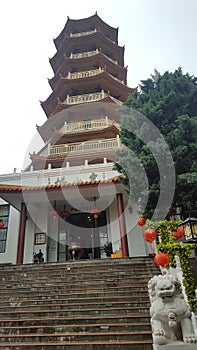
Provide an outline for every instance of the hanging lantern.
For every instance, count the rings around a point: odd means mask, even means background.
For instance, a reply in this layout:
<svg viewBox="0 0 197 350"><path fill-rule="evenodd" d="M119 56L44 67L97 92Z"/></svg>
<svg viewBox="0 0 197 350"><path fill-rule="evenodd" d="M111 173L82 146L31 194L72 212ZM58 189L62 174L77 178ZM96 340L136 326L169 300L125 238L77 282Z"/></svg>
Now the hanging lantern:
<svg viewBox="0 0 197 350"><path fill-rule="evenodd" d="M184 232L184 227L183 226L179 226L177 230L177 235L178 233L179 237L184 237L185 233Z"/></svg>
<svg viewBox="0 0 197 350"><path fill-rule="evenodd" d="M172 232L172 234L175 239L179 239L180 237L180 236L177 231L173 231L175 232Z"/></svg>
<svg viewBox="0 0 197 350"><path fill-rule="evenodd" d="M162 266L163 267L169 264L170 262L170 258L168 254L164 253L158 253L160 254L156 254L154 258L154 262L159 266Z"/></svg>
<svg viewBox="0 0 197 350"><path fill-rule="evenodd" d="M145 230L143 236L144 234L144 239L148 242L152 243L155 239L156 237L156 232L153 228L149 228Z"/></svg>
<svg viewBox="0 0 197 350"><path fill-rule="evenodd" d="M176 209L172 209L171 215L175 216L177 213Z"/></svg>
<svg viewBox="0 0 197 350"><path fill-rule="evenodd" d="M70 213L68 211L64 210L60 213L60 215L63 219L67 219L70 215Z"/></svg>
<svg viewBox="0 0 197 350"><path fill-rule="evenodd" d="M101 213L101 210L98 208L92 208L90 211L90 215L94 215L93 216L96 220Z"/></svg>
<svg viewBox="0 0 197 350"><path fill-rule="evenodd" d="M0 229L4 228L4 224L3 221L0 221Z"/></svg>
<svg viewBox="0 0 197 350"><path fill-rule="evenodd" d="M144 217L140 217L137 222L138 225L140 226L144 226L146 223L146 219Z"/></svg>
<svg viewBox="0 0 197 350"><path fill-rule="evenodd" d="M50 216L54 217L52 218L58 218L56 217L60 216L60 211L56 209L54 211L54 209L50 211Z"/></svg>

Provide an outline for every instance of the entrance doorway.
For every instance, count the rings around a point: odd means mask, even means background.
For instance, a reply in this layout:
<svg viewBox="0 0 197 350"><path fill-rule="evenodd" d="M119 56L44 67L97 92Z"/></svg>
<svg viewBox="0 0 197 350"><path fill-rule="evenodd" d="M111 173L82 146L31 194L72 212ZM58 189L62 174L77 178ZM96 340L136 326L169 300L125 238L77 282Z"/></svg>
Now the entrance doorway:
<svg viewBox="0 0 197 350"><path fill-rule="evenodd" d="M108 241L108 235L106 217L106 212L104 211L100 213L96 221L93 216L88 213L73 213L65 220L59 219L58 232L59 236L58 243L58 261L61 261L77 259L84 259L101 258L105 256L104 251L104 246Z"/></svg>

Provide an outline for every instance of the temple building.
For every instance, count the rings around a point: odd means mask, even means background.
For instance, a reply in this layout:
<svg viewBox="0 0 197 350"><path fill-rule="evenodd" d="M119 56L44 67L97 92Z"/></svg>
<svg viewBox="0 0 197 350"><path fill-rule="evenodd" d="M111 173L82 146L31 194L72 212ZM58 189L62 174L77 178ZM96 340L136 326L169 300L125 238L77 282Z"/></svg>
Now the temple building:
<svg viewBox="0 0 197 350"><path fill-rule="evenodd" d="M0 217L5 225L0 230L0 263L9 263L18 264L34 262L35 254L42 250L44 262L57 262L78 259L85 259L106 258L110 252L112 257L144 256L149 254L149 248L142 235L142 230L136 225L138 216L135 203L129 202L124 188L114 167L114 161L118 159L115 151L123 147L120 141L120 108L135 89L127 86L127 69L124 65L124 47L118 45L118 28L113 28L102 20L97 14L88 18L77 20L68 18L64 28L54 41L56 52L49 61L54 74L49 81L52 92L46 100L41 102L41 106L46 116L46 122L42 125L37 127L37 135L42 144L39 151L33 151L29 156L29 162L20 174L16 172L0 176Z"/></svg>

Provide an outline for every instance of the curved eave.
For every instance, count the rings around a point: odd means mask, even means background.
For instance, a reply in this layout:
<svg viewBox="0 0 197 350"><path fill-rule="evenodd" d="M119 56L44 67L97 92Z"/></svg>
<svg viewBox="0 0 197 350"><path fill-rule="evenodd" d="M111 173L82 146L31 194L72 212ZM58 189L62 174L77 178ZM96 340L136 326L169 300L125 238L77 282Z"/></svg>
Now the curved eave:
<svg viewBox="0 0 197 350"><path fill-rule="evenodd" d="M96 65L103 67L106 65L106 70L111 74L117 74L117 78L124 81L125 85L127 82L127 68L124 67L114 63L104 55L100 52L97 54L89 57L83 58L74 59L67 57L65 57L60 68L53 78L49 79L48 81L52 89L53 90L54 90L62 76L67 76L68 72L72 72L73 69L77 71L89 70L95 66Z"/></svg>
<svg viewBox="0 0 197 350"><path fill-rule="evenodd" d="M48 118L50 118L57 114L57 113L62 112L67 109L69 109L74 105L67 104L64 103L59 100L57 101L57 105L52 113L47 114L45 110L45 112ZM109 103L113 103L117 105L117 103L109 96L107 96L102 99L98 101L94 101L94 103L103 103L101 102ZM89 102L87 103L81 103L75 104L75 106L80 106L80 107L84 105L85 104L89 104L87 105L91 104Z"/></svg>
<svg viewBox="0 0 197 350"><path fill-rule="evenodd" d="M101 101L94 102L77 105L70 106L62 104L59 107L59 111L48 119L47 119L43 125L37 127L37 129L42 138L45 142L49 141L52 136L54 129L54 127L59 130L63 125L65 121L68 122L81 121L85 119L93 119L91 118L98 119L107 115L109 119L114 120L119 124L120 117L120 113L118 113L119 105L115 104L113 100L109 97L107 97Z"/></svg>
<svg viewBox="0 0 197 350"><path fill-rule="evenodd" d="M51 145L58 144L72 143L79 142L84 142L95 139L115 138L119 133L120 129L113 123L108 126L98 129L91 129L80 132L70 132L64 133L57 130L55 130L51 138Z"/></svg>
<svg viewBox="0 0 197 350"><path fill-rule="evenodd" d="M115 28L109 25L100 18L97 14L97 13L92 16L85 18L76 20L74 19L67 18L67 21L62 31L61 32L54 40L55 47L58 49L60 48L63 42L66 35L70 35L70 34L74 28L78 28L79 31L86 31L92 28L92 26L96 25L97 27L101 26L101 31L104 30L104 34L107 32L111 33L110 34L110 39L113 41L118 42L118 28Z"/></svg>
<svg viewBox="0 0 197 350"><path fill-rule="evenodd" d="M64 101L68 95L73 96L73 91L77 91L76 95L86 94L96 92L95 87L100 86L100 90L104 89L103 90L111 95L122 102L126 101L130 93L132 93L136 88L130 88L126 85L123 84L114 78L106 72L102 72L94 76L83 78L73 79L61 78L57 87L51 94L48 99L41 103L42 107L47 115L53 114L59 102L57 101Z"/></svg>
<svg viewBox="0 0 197 350"><path fill-rule="evenodd" d="M73 53L73 48L78 48L78 49L80 53L80 50L84 51L88 51L91 49L93 42L95 42L99 48L103 48L103 52L108 53L110 54L107 56L113 55L112 59L117 60L119 65L124 66L124 46L122 47L113 42L107 38L101 33L97 31L97 32L92 33L91 35L87 35L82 37L67 37L61 47L49 61L54 72L56 73L61 65L64 59L65 55L69 56L72 51Z"/></svg>
<svg viewBox="0 0 197 350"><path fill-rule="evenodd" d="M120 176L114 176L114 177L103 180L89 180L74 182L60 183L62 184L56 183L58 184L51 184L43 186L30 186L10 185L0 184L0 194L5 194L3 193L12 194L19 194L24 192L28 192L49 191L54 191L67 189L71 189L74 187L94 187L103 184L103 185L112 183L119 184L120 182Z"/></svg>
<svg viewBox="0 0 197 350"><path fill-rule="evenodd" d="M53 157L44 157L37 155L34 154L30 155L34 169L35 170L37 170L48 169L49 163L52 169L57 168L61 168L66 166L66 162L69 162L71 167L72 166L84 165L84 159L88 160L89 164L94 164L103 163L103 159L105 158L112 162L116 161L118 157L117 156L114 150L110 150L106 151L98 151L94 153L87 153L76 155L68 154L68 155Z"/></svg>

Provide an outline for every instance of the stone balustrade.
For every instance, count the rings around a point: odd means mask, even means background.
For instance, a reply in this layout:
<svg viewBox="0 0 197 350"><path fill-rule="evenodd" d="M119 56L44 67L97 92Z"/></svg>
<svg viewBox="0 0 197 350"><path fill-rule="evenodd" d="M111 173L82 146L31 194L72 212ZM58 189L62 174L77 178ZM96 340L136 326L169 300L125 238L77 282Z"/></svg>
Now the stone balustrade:
<svg viewBox="0 0 197 350"><path fill-rule="evenodd" d="M67 95L67 97L64 103L69 105L81 103L92 102L98 101L104 98L105 96L105 94L103 90L100 92L99 92L87 94L72 96Z"/></svg>
<svg viewBox="0 0 197 350"><path fill-rule="evenodd" d="M103 128L111 124L113 122L106 117L104 120L104 118L102 119L85 121L72 123L66 123L66 121L63 128L63 132L69 132L84 131L88 129L96 129Z"/></svg>
<svg viewBox="0 0 197 350"><path fill-rule="evenodd" d="M95 29L93 30L83 32L75 33L70 33L70 37L79 37L93 34L94 33L98 31Z"/></svg>
<svg viewBox="0 0 197 350"><path fill-rule="evenodd" d="M49 156L60 155L68 155L69 153L72 155L84 153L88 153L100 151L105 150L105 151L111 149L116 149L121 147L121 145L119 137L116 138L99 140L95 140L86 142L65 144L60 145L56 145L49 148Z"/></svg>
<svg viewBox="0 0 197 350"><path fill-rule="evenodd" d="M86 71L78 72L71 73L69 72L66 78L69 79L75 79L84 78L97 75L101 73L103 70L100 68L98 69Z"/></svg>
<svg viewBox="0 0 197 350"><path fill-rule="evenodd" d="M72 53L70 54L70 58L76 59L80 58L84 58L93 56L97 54L98 54L99 50L97 49L93 51L80 52L78 53Z"/></svg>

